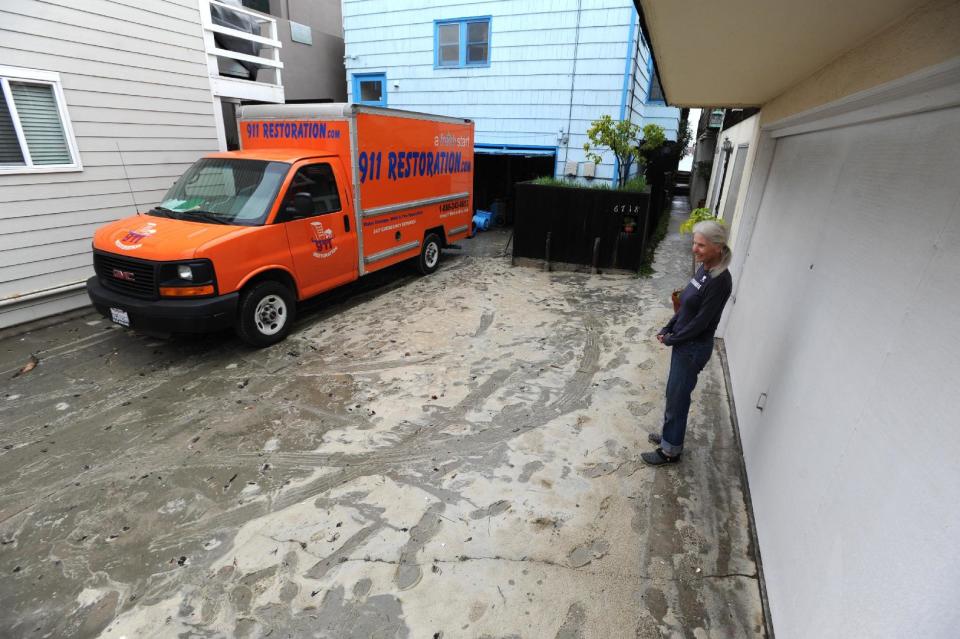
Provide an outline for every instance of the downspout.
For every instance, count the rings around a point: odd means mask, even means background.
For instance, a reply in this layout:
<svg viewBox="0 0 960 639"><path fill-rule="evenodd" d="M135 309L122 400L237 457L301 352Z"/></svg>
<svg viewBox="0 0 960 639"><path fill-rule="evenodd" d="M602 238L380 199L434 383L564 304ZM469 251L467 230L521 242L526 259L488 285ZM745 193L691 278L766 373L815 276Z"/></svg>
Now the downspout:
<svg viewBox="0 0 960 639"><path fill-rule="evenodd" d="M626 114L626 110L628 90L631 83L634 42L636 23L633 13L631 11L626 57L619 116L619 120L624 121ZM614 160L614 166L613 187L619 186L619 160L615 155Z"/></svg>
<svg viewBox="0 0 960 639"><path fill-rule="evenodd" d="M579 42L579 36L582 6L582 0L578 0L575 33L575 44L572 67L570 94L568 109L568 120L565 133L566 137L564 160L564 170L569 155L570 133L570 129L572 122L572 109L574 97L574 90Z"/></svg>

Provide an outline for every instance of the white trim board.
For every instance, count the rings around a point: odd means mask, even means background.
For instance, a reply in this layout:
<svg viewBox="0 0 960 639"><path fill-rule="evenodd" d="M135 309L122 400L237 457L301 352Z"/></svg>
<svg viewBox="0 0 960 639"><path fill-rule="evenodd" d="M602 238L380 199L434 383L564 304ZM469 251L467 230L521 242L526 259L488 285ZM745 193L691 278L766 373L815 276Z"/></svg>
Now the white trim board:
<svg viewBox="0 0 960 639"><path fill-rule="evenodd" d="M887 83L845 97L769 124L761 128L775 138L887 119L960 105L960 57L958 57Z"/></svg>

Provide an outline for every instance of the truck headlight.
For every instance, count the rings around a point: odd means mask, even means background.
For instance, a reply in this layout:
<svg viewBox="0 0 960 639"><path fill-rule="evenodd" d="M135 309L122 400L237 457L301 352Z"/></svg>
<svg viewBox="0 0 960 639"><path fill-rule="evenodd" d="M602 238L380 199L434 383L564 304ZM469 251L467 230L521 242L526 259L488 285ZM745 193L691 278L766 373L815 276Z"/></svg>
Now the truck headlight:
<svg viewBox="0 0 960 639"><path fill-rule="evenodd" d="M207 296L216 294L216 279L212 263L208 260L201 259L182 262L174 262L164 263L159 266L158 280L160 297L190 297Z"/></svg>

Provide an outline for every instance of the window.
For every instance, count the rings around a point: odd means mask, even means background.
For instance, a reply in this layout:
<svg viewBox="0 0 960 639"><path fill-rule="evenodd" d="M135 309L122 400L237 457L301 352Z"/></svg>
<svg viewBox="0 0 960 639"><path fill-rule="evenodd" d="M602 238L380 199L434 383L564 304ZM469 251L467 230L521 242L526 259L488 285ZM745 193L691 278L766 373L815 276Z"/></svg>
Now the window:
<svg viewBox="0 0 960 639"><path fill-rule="evenodd" d="M646 103L661 104L666 104L662 88L651 57L648 61L648 76L650 80L648 87L647 99Z"/></svg>
<svg viewBox="0 0 960 639"><path fill-rule="evenodd" d="M205 158L197 161L174 183L158 206L150 210L149 215L204 222L251 226L263 224L291 165L285 163L256 160Z"/></svg>
<svg viewBox="0 0 960 639"><path fill-rule="evenodd" d="M82 169L69 120L64 104L59 74L55 73L0 66L0 173L47 172Z"/></svg>
<svg viewBox="0 0 960 639"><path fill-rule="evenodd" d="M490 62L490 29L491 17L481 17L439 21L435 22L435 66L455 68L474 66L488 66Z"/></svg>
<svg viewBox="0 0 960 639"><path fill-rule="evenodd" d="M269 0L241 0L241 3L244 7L258 11L265 14L271 15ZM278 14L272 14L278 17L283 17Z"/></svg>
<svg viewBox="0 0 960 639"><path fill-rule="evenodd" d="M341 205L335 177L329 164L315 164L300 168L294 176L287 191L282 210L286 211L287 207L292 205L294 199L298 194L308 194L313 203L313 215L321 215L341 211ZM295 215L284 219L295 219Z"/></svg>
<svg viewBox="0 0 960 639"><path fill-rule="evenodd" d="M377 73L375 74L355 74L353 77L353 102L361 104L377 106L387 106L386 77L384 73Z"/></svg>

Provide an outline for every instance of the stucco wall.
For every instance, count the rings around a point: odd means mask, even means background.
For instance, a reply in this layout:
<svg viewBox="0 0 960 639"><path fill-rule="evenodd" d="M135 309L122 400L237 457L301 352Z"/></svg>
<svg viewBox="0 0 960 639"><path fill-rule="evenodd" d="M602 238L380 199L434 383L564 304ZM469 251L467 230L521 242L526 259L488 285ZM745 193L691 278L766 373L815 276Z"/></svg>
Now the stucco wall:
<svg viewBox="0 0 960 639"><path fill-rule="evenodd" d="M892 25L870 40L857 46L804 81L796 85L763 106L761 114L762 124L767 124L893 80L960 55L960 0L942 0L927 5Z"/></svg>
<svg viewBox="0 0 960 639"><path fill-rule="evenodd" d="M960 272L950 249L960 238L960 191L955 178L960 167L960 77L960 1L931 2L849 51L762 107L733 223L735 289L722 324L774 628L779 637L953 637L960 617L954 609L960 560L953 534L960 526L958 440L949 384L958 375L957 296L948 293ZM722 136L742 133L733 127Z"/></svg>
<svg viewBox="0 0 960 639"><path fill-rule="evenodd" d="M722 168L719 156L722 152L722 144L725 139L729 140L734 149L729 161L721 198L716 210L721 213L731 232L729 243L733 249L737 250L737 233L744 202L750 182L760 127L760 118L758 114L720 133L715 153L712 173L708 193L712 195L716 180L720 179L719 172ZM746 152L746 160L740 180L740 190L733 189L734 167L737 160L737 155L742 152ZM736 202L732 203L733 209L727 209L732 192L736 197ZM747 149L740 149L747 144Z"/></svg>
<svg viewBox="0 0 960 639"><path fill-rule="evenodd" d="M947 637L957 634L960 558L954 534L960 527L957 414L949 387L960 374L959 299L953 292L960 270L954 248L960 239L960 108L952 107L778 138L749 251L724 336L774 626L780 638ZM754 408L765 393L763 410Z"/></svg>

